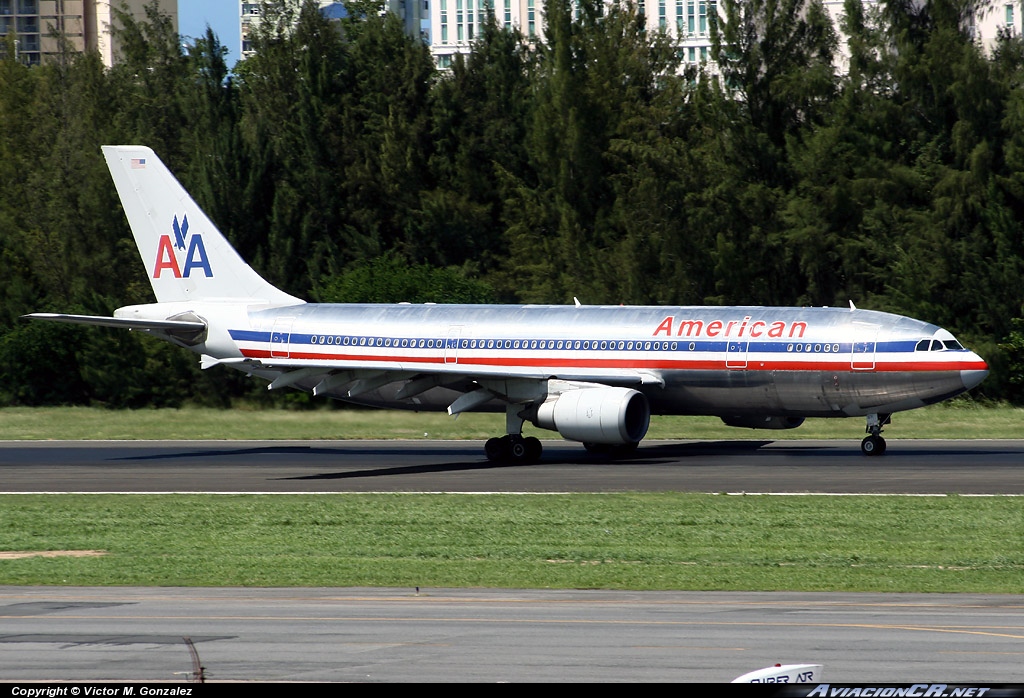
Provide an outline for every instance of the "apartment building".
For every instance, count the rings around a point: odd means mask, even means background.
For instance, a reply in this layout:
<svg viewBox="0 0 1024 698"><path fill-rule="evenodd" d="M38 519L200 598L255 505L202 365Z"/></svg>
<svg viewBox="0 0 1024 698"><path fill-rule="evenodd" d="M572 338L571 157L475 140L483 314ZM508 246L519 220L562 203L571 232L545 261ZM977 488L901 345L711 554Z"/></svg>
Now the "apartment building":
<svg viewBox="0 0 1024 698"><path fill-rule="evenodd" d="M411 36L421 36L427 41L427 30L429 0L385 0L386 10L393 13L403 21L407 33ZM254 27L258 26L265 11L264 3L259 0L240 0L239 5L241 48L242 58L252 55L253 51L249 36ZM332 0L318 0L321 13L330 20L339 20L348 15L344 3ZM303 0L291 0L298 6Z"/></svg>
<svg viewBox="0 0 1024 698"><path fill-rule="evenodd" d="M117 59L118 51L117 42L110 29L114 19L110 0L0 0L0 51L4 50L6 35L14 33L14 48L17 60L29 65L37 65L60 52L58 35L62 35L75 51L98 50L105 65L112 66ZM151 0L113 0L116 7L124 6L134 17L144 18L143 8ZM177 32L178 0L159 0L160 9L171 17Z"/></svg>
<svg viewBox="0 0 1024 698"><path fill-rule="evenodd" d="M486 15L493 14L501 25L517 27L526 38L542 37L543 28L543 0L430 0L429 17L429 41L431 52L437 65L442 68L448 67L454 55L468 53ZM709 18L718 11L717 0L636 0L650 31L665 29L676 38L684 63L693 64L709 61L711 45ZM978 12L971 27L976 40L989 47L1002 29L1021 34L1024 0L995 0ZM843 0L825 0L824 4L837 26L843 11ZM878 0L863 0L867 4L874 4Z"/></svg>

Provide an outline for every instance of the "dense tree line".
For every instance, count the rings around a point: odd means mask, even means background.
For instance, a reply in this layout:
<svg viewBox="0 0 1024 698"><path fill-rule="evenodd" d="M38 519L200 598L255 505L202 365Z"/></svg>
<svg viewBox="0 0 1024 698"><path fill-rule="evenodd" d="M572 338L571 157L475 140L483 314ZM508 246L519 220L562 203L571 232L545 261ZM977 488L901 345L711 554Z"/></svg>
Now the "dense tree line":
<svg viewBox="0 0 1024 698"><path fill-rule="evenodd" d="M64 53L58 60L31 69L16 62L10 49L0 67L0 404L96 403L117 406L217 404L258 391L233 371L200 372L188 353L129 333L23 322L18 316L33 311L105 313L152 296L99 150L101 143L143 143L155 149L245 257L268 279L293 294L320 301L480 301L660 304L848 305L905 313L946 327L992 362L994 372L980 392L992 399L1024 400L1024 43L1007 34L988 53L972 40L966 19L977 9L974 0L882 0L872 11L847 0L839 36L818 0L720 0L724 22L713 22L712 64L685 64L668 34L649 32L632 3L607 5L601 0L546 0L544 40L532 43L488 20L470 53L439 73L426 47L371 0L354 0L340 26L324 20L312 4L274 3L253 40L258 53L229 70L222 45L211 31L185 51L167 19L151 7L145 18L117 17L124 59L109 71L95 54Z"/></svg>

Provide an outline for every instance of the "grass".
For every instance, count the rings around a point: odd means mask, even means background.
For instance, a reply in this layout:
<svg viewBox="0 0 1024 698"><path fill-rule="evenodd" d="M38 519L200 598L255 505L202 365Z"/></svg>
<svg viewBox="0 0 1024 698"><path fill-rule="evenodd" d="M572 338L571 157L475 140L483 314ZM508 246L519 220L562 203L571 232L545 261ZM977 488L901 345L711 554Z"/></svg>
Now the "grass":
<svg viewBox="0 0 1024 698"><path fill-rule="evenodd" d="M1017 498L788 497L643 493L598 495L446 495L433 494L203 495L8 495L0 497L0 550L103 550L105 556L0 559L0 585L331 586L557 588L1024 593L1024 537L1024 508Z"/></svg>
<svg viewBox="0 0 1024 698"><path fill-rule="evenodd" d="M321 439L484 439L504 432L504 416L496 414L463 414L456 420L444 414L360 409L282 410L186 408L182 409L109 410L81 407L56 408L0 408L0 440L93 439L242 439L298 440ZM1008 407L981 407L966 402L943 404L894 415L893 424L885 429L887 438L932 438L1007 439L1024 438L1024 409ZM757 430L730 428L714 417L654 417L647 438L680 440L703 439L861 439L864 432L864 418L810 420L794 430ZM533 429L528 425L526 431L542 438L558 438L553 432Z"/></svg>
<svg viewBox="0 0 1024 698"><path fill-rule="evenodd" d="M1024 593L1024 501L1018 498L932 497L740 497L693 494L636 493L600 495L507 495L325 494L303 495L0 495L0 551L103 550L101 557L0 557L0 585L341 586L561 588ZM502 431L504 416L468 414L455 421L445 415L347 409L309 411L196 409L119 411L86 408L0 409L0 439L265 439L412 438L483 439ZM899 414L886 434L892 438L1021 438L1024 434L1024 409L979 407L961 402ZM797 430L768 432L727 428L714 418L655 417L648 438L680 439L757 438L861 438L863 420L812 420Z"/></svg>

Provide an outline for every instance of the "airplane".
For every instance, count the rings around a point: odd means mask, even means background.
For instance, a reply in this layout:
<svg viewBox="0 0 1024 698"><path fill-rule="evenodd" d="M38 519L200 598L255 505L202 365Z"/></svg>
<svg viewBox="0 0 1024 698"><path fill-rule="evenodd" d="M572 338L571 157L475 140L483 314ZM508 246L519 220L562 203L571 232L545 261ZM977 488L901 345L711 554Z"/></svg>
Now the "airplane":
<svg viewBox="0 0 1024 698"><path fill-rule="evenodd" d="M485 457L497 463L531 463L541 458L541 441L522 434L526 421L613 458L630 453L646 435L651 415L714 415L730 426L769 429L793 429L811 417L866 417L862 453L876 457L887 450L881 432L894 413L943 401L977 386L988 374L988 364L939 326L899 315L850 307L697 307L551 305L338 304L308 303L264 281L241 257L152 150L142 146L102 146L102 150L158 302L117 308L112 317L33 313L26 318L140 330L199 354L201 367L226 366L269 381L268 389L292 388L361 405L416 410L445 410L453 417L471 410L505 412L505 435L486 440Z"/></svg>

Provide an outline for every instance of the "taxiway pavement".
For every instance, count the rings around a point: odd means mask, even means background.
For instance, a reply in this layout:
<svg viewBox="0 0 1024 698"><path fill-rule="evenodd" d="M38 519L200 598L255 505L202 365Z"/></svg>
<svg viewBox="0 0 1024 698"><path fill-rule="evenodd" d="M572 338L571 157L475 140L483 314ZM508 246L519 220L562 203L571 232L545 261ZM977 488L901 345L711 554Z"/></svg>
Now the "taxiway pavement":
<svg viewBox="0 0 1024 698"><path fill-rule="evenodd" d="M636 592L457 589L185 589L0 587L0 676L5 681L188 681L194 669L184 638L190 638L209 681L502 682L727 682L747 672L777 663L822 663L824 680L835 683L974 682L1024 682L1024 596L901 594Z"/></svg>

